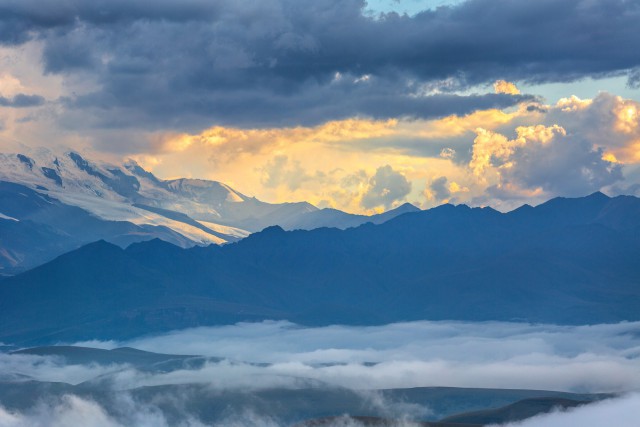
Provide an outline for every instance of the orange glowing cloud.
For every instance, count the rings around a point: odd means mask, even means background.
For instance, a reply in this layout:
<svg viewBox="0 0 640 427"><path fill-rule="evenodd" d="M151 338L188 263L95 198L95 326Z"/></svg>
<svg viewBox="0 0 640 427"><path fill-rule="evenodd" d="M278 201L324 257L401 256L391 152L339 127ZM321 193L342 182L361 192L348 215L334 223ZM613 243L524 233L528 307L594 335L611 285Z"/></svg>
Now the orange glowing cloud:
<svg viewBox="0 0 640 427"><path fill-rule="evenodd" d="M518 147L522 147L530 143L536 143L544 145L548 143L557 135L566 135L565 129L557 125L553 125L548 127L543 125L537 125L535 126L521 126L516 128L516 138L510 140L505 136L499 133L480 128L475 131L477 135L474 141L473 147L472 158L469 165L473 172L477 176L482 177L485 171L495 165L494 159L500 162L499 168L509 168L513 165L508 161Z"/></svg>
<svg viewBox="0 0 640 427"><path fill-rule="evenodd" d="M509 82L504 80L499 80L494 83L493 87L496 93L501 94L519 95L521 93L514 83Z"/></svg>
<svg viewBox="0 0 640 427"><path fill-rule="evenodd" d="M422 121L417 121L412 124L405 124L399 127L409 136L415 136L423 138L445 138L463 135L468 132L472 132L479 127L487 129L493 129L502 125L509 123L521 114L521 112L507 112L496 109L490 109L486 110L480 110L465 116L452 115L438 120Z"/></svg>
<svg viewBox="0 0 640 427"><path fill-rule="evenodd" d="M348 119L340 121L331 121L315 127L252 129L227 128L219 126L213 127L197 135L182 134L178 135L171 135L164 140L164 148L169 151L183 151L195 145L200 145L218 149L230 156L246 153L257 153L266 148L273 149L302 143L327 144L382 137L394 135L399 120L393 119L382 121L359 119Z"/></svg>
<svg viewBox="0 0 640 427"><path fill-rule="evenodd" d="M613 112L616 117L615 126L615 130L619 132L630 134L638 131L640 119L639 109L637 103L630 101L627 102L620 100L621 102L615 107Z"/></svg>
<svg viewBox="0 0 640 427"><path fill-rule="evenodd" d="M627 164L640 163L640 102L609 95L600 100L596 99L594 106L598 114L602 119L599 125L597 134L598 141L593 141L605 150L606 159L614 163Z"/></svg>
<svg viewBox="0 0 640 427"><path fill-rule="evenodd" d="M558 110L559 109L564 112L569 112L581 110L585 109L590 106L594 101L590 99L581 99L574 95L571 96L566 98L562 98L558 100L555 106Z"/></svg>

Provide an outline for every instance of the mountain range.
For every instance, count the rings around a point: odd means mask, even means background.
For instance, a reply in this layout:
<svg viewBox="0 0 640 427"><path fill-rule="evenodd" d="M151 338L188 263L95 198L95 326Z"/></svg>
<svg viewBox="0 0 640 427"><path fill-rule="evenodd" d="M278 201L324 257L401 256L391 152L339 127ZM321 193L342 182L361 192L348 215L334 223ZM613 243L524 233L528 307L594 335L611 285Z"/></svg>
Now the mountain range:
<svg viewBox="0 0 640 427"><path fill-rule="evenodd" d="M231 244L184 248L158 239L132 244L125 249L104 241L89 244L43 265L0 282L0 342L46 343L86 339L124 339L149 333L189 327L271 319L285 319L305 325L352 324L364 325L416 320L526 321L565 324L586 324L640 320L640 199L630 196L609 197L599 192L583 198L557 198L535 207L526 205L507 214L488 208L446 205L433 209L401 215L378 225L370 223L344 230L333 228L287 231L275 225Z"/></svg>
<svg viewBox="0 0 640 427"><path fill-rule="evenodd" d="M286 229L311 229L324 226L343 228L357 226L368 221L380 223L401 214L420 209L408 204L383 214L371 216L349 214L335 209L319 209L307 202L271 204L243 194L220 182L195 179L161 180L131 160L119 165L88 159L74 151L56 153L45 148L25 149L24 153L0 154L0 274L11 275L43 263L84 244L102 239L123 247L132 243L157 238L185 248L196 245L223 244L235 241L268 226L279 225Z"/></svg>

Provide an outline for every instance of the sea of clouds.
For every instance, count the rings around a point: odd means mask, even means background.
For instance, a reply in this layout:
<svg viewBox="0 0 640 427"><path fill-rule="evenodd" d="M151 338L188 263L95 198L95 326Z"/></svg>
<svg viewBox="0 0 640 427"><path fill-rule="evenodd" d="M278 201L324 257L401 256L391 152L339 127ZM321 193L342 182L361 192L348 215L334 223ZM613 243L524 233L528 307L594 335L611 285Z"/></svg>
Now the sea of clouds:
<svg viewBox="0 0 640 427"><path fill-rule="evenodd" d="M159 379L139 379L146 384L202 380L228 387L237 382L244 388L246 376L310 378L349 388L370 389L435 386L536 389L581 392L614 392L640 390L640 322L585 326L564 326L493 322L474 323L460 322L411 322L369 327L335 326L308 328L285 322L265 322L189 329L127 342L85 342L78 345L106 348L128 346L152 352L212 356L224 358L223 362L207 364L196 373L172 376ZM258 387L262 383L254 378L248 381ZM265 363L269 366L250 365L242 362Z"/></svg>
<svg viewBox="0 0 640 427"><path fill-rule="evenodd" d="M315 384L362 390L436 386L531 389L597 393L621 393L620 397L571 410L538 417L513 426L530 427L564 425L599 426L603 425L636 426L640 416L640 333L640 322L584 326L565 326L494 322L411 322L369 327L341 326L305 327L282 321L189 329L122 342L91 341L73 344L107 349L125 346L160 353L202 355L216 358L190 369L185 368L166 372L145 372L126 365L67 365L61 358L26 355L0 354L0 378L27 376L35 380L76 384L98 378L108 378L108 387L122 391L120 407L129 409L114 417L97 402L72 395L53 401L42 400L29 411L17 413L0 407L0 426L80 425L97 426L141 425L169 425L162 412L152 406L137 403L127 395L126 390L144 386L199 383L218 390L256 390L272 388L300 388ZM279 422L252 413L234 414L221 425L270 426ZM199 420L186 416L182 424L190 426L201 425ZM356 421L345 418L340 421L344 425L357 425Z"/></svg>

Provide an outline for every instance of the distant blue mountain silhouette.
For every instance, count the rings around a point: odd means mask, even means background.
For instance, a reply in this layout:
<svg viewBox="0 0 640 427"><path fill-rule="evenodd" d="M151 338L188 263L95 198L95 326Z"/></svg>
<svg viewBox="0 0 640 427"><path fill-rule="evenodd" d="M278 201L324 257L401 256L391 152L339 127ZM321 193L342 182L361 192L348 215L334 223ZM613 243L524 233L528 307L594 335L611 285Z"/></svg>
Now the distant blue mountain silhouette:
<svg viewBox="0 0 640 427"><path fill-rule="evenodd" d="M423 319L492 320L583 324L640 319L640 199L626 195L612 198L597 192L581 199L556 198L536 207L524 206L505 215L490 208L444 205L430 210L407 213L380 225L368 224L345 230L327 228L286 232L279 227L269 227L234 244L184 249L159 240L133 244L126 249L101 241L90 244L34 269L0 282L0 342L40 343L89 338L122 338L186 327L268 319L285 319L314 326L338 323L363 325Z"/></svg>

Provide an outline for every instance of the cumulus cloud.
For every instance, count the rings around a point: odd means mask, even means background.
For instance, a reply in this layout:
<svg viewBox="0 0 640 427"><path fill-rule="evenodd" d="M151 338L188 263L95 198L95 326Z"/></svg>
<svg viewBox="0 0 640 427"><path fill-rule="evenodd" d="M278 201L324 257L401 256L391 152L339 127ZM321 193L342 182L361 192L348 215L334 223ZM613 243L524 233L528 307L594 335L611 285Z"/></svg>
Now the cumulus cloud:
<svg viewBox="0 0 640 427"><path fill-rule="evenodd" d="M402 173L394 170L389 164L378 168L373 176L369 180L369 185L362 198L361 205L367 209L383 206L386 208L392 207L393 203L404 199L411 192L411 184Z"/></svg>
<svg viewBox="0 0 640 427"><path fill-rule="evenodd" d="M497 176L497 188L519 188L523 190L540 190L547 194L571 196L581 196L615 183L623 179L621 168L604 157L603 148L593 147L592 142L579 135L570 135L563 127L556 125L549 126L537 125L516 128L516 138L508 139L505 135L479 128L473 147L473 156L469 166L477 176L482 177L488 173Z"/></svg>
<svg viewBox="0 0 640 427"><path fill-rule="evenodd" d="M494 83L493 87L496 93L502 93L506 94L517 95L521 93L515 84L504 80L499 80Z"/></svg>
<svg viewBox="0 0 640 427"><path fill-rule="evenodd" d="M610 159L618 162L631 164L640 162L640 103L634 100L626 99L606 93L602 93L592 100L584 101L578 104L573 117L567 117L568 121L579 121L581 128L581 135L596 147L600 147L608 154Z"/></svg>
<svg viewBox="0 0 640 427"><path fill-rule="evenodd" d="M476 129L477 136L474 141L472 159L469 165L476 175L482 175L488 167L500 167L507 169L514 166L512 161L515 153L520 149L530 144L546 145L559 135L566 136L565 129L557 125L549 127L542 125L527 127L520 127L516 128L517 137L511 141L504 135L481 128ZM577 147L577 151L584 147Z"/></svg>

